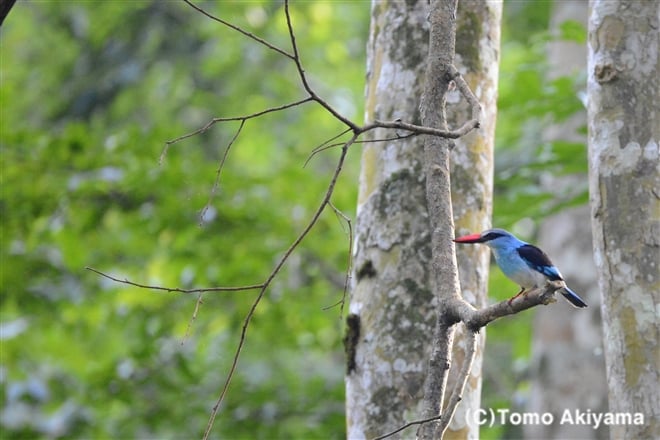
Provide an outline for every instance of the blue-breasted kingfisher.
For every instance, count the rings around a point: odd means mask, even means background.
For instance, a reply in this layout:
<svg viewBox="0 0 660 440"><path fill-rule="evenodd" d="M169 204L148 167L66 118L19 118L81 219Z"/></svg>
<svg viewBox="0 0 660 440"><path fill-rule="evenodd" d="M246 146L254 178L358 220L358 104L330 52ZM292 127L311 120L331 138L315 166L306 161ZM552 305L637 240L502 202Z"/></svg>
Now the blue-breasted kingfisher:
<svg viewBox="0 0 660 440"><path fill-rule="evenodd" d="M509 232L502 229L490 229L478 234L472 234L453 239L457 243L482 243L489 246L501 271L510 279L518 284L521 288L520 292L509 300L509 305L517 296L528 293L531 289L542 286L546 281L560 281L562 286L559 292L574 306L580 308L587 307L586 303L573 291L567 286L559 270L551 261L547 254L537 247L519 239Z"/></svg>

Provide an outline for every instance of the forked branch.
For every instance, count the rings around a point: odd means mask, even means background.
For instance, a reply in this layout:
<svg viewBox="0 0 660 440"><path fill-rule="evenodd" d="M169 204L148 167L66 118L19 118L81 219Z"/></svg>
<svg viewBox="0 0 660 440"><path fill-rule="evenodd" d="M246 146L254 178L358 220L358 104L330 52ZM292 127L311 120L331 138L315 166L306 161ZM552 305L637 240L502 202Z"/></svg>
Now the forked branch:
<svg viewBox="0 0 660 440"><path fill-rule="evenodd" d="M454 388L448 400L446 408L434 415L408 423L390 432L374 438L373 440L382 440L413 426L419 426L417 434L418 438L428 438L441 439L451 422L457 406L460 402L476 355L476 335L481 329L491 322L502 317L515 314L540 305L547 305L556 301L555 292L563 287L560 282L547 282L545 285L517 298L513 301L505 300L481 309L477 309L462 299L455 300L438 320L436 339L448 342L436 347L429 362L430 368L449 370L451 349L452 331L453 327L461 321L466 327L469 339L463 363ZM440 395L440 383L433 385L436 392L431 396L439 409ZM429 376L438 378L443 376L437 373Z"/></svg>

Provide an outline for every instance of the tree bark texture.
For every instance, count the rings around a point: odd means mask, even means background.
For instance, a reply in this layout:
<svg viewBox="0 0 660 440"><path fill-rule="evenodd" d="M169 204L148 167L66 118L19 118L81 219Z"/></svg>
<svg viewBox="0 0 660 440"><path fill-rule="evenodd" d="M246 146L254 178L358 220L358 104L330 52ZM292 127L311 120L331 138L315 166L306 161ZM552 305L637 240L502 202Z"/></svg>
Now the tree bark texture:
<svg viewBox="0 0 660 440"><path fill-rule="evenodd" d="M451 185L454 217L457 235L479 232L491 227L493 183L493 155L497 107L497 89L499 69L500 33L502 3L498 1L485 2L474 0L463 0L458 2L455 66L465 79L482 106L480 128L457 140L451 154ZM460 403L445 435L445 439L475 439L479 437L479 427L470 416L481 407L482 364L486 332L484 327L477 336L476 356ZM487 304L488 292L488 275L490 263L490 252L486 246L461 246L456 248L460 284L463 298L477 308L482 308ZM447 119L450 127L457 127L470 118L470 107L457 89L447 94ZM462 365L471 339L466 336L464 326L457 326L452 356L454 366ZM458 368L452 368L449 373L447 390L452 390L456 383Z"/></svg>
<svg viewBox="0 0 660 440"><path fill-rule="evenodd" d="M354 270L348 318L357 321L355 344L346 347L350 362L346 377L347 435L350 440L376 437L418 418L436 314L436 301L429 285L429 271L431 252L423 168L423 137L402 139L364 144L362 158L355 232ZM420 124L419 103L426 64L428 41L428 7L425 0L414 2L372 2L371 28L367 51L367 83L365 117L367 121L400 119ZM366 135L371 140L396 137L396 131L377 128ZM350 364L351 351L354 358L353 369ZM404 433L392 438L403 438Z"/></svg>
<svg viewBox="0 0 660 440"><path fill-rule="evenodd" d="M454 230L449 160L450 151L454 144L450 139L426 136L424 143L424 167L428 220L431 231L431 262L430 287L438 299L438 309L432 348L425 386L422 418L426 419L443 414L443 401L447 393L448 373L450 369L456 319L452 305L461 299L456 256L453 242ZM440 129L447 129L445 108L447 95L452 79L455 48L457 0L437 0L430 3L429 21L430 25L428 56L424 87L420 107L423 125ZM429 423L420 426L417 434L420 439L427 440L443 434L436 431L441 428L439 423Z"/></svg>
<svg viewBox="0 0 660 440"><path fill-rule="evenodd" d="M595 258L602 297L606 367L611 412L643 413L645 425L616 425L610 427L611 438L660 438L660 395L658 391L660 348L658 310L660 302L660 275L658 258L660 246L660 155L658 146L660 139L660 65L660 3L653 1L619 0L592 0L589 22L588 95L590 174L590 191Z"/></svg>
<svg viewBox="0 0 660 440"><path fill-rule="evenodd" d="M426 200L423 137L364 145L358 205L353 283L349 318L358 323L356 341L352 348L354 362L347 372L347 409L348 439L367 438L388 432L420 417L422 396L437 314L437 301L431 279L439 271L431 269L431 235ZM454 193L458 199L456 215L458 224L466 231L478 231L488 227L492 205L492 151L495 125L501 2L468 2L458 10L458 31L462 38L458 48L458 68L484 107L481 129L457 141L453 156L453 170L458 176ZM367 121L400 119L419 124L421 116L419 112L423 81L426 72L429 42L429 5L423 0L418 2L373 2L371 32L368 46ZM453 424L446 435L450 438L478 438L478 426L467 423L467 412L479 408L481 387L480 374L484 332L482 330L476 361ZM489 255L487 250L474 247L460 253L467 300L479 308L485 304ZM470 108L456 90L448 96L450 128L456 128L470 118ZM460 334L454 349L457 370L463 361L466 342ZM370 140L392 137L392 131L379 129L370 134ZM442 231L448 249L452 248L453 227ZM446 143L443 164L448 165L450 140L440 140ZM398 434L402 438L413 435L411 430ZM449 287L454 296L459 289ZM446 128L443 123L434 126Z"/></svg>

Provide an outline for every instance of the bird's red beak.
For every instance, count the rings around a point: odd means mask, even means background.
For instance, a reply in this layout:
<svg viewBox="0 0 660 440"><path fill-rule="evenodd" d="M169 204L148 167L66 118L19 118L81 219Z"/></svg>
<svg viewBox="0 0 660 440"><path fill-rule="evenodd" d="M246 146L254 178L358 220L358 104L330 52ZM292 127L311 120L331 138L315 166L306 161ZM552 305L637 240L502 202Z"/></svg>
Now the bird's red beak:
<svg viewBox="0 0 660 440"><path fill-rule="evenodd" d="M452 241L459 243L480 243L483 241L481 235L479 234L469 234L471 235L467 235L460 237L456 238Z"/></svg>

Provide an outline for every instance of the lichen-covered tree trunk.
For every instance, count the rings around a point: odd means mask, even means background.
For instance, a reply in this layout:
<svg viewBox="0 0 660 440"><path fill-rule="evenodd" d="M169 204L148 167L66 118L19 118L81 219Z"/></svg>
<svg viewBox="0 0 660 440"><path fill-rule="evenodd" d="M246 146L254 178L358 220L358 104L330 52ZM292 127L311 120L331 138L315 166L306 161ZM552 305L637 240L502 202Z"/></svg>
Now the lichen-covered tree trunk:
<svg viewBox="0 0 660 440"><path fill-rule="evenodd" d="M431 255L422 161L423 137L412 138L363 144L355 235L354 270L349 312L349 333L346 338L349 363L346 376L347 436L351 440L376 437L418 418L436 314L436 302L428 284L428 269ZM415 2L372 2L371 30L367 50L366 120L393 120L398 118L420 124L419 103L425 70L428 42L428 29L426 0ZM392 130L379 129L370 132L368 138L372 140L397 137Z"/></svg>
<svg viewBox="0 0 660 440"><path fill-rule="evenodd" d="M420 417L426 374L437 313L437 301L429 286L431 252L423 167L423 138L411 138L364 144L362 159L355 240L354 270L346 339L348 361L346 383L348 439L369 438L386 433ZM455 179L456 219L460 229L475 231L483 229L489 224L492 189L492 150L494 133L501 5L497 2L468 2L458 10L459 36L457 66L484 106L481 129L458 142L453 154ZM420 123L419 109L428 53L428 2L421 0L417 2L373 2L371 29L368 47L368 67L366 109L366 120L392 120L400 118L408 122ZM466 299L478 307L485 303L488 260L487 250L474 248L458 254ZM477 438L478 426L466 422L466 408L477 409L480 401L481 381L481 345L471 377L447 438ZM457 93L449 97L448 119L454 128L469 118L469 112ZM461 366L463 349L459 335L454 353L454 365ZM390 130L376 130L369 135L372 140L397 136ZM392 438L407 438L414 434L408 430Z"/></svg>
<svg viewBox="0 0 660 440"><path fill-rule="evenodd" d="M589 24L588 85L589 152L590 158L590 191L595 257L601 291L610 412L644 415L644 424L623 424L610 426L611 438L660 438L660 395L658 391L660 348L658 309L660 302L660 274L658 257L660 248L660 145L660 3L655 1L619 0L592 0Z"/></svg>

